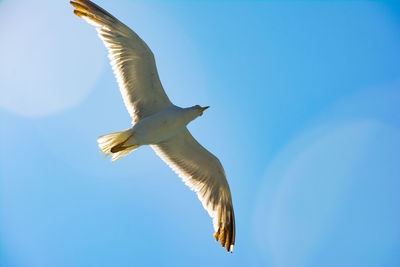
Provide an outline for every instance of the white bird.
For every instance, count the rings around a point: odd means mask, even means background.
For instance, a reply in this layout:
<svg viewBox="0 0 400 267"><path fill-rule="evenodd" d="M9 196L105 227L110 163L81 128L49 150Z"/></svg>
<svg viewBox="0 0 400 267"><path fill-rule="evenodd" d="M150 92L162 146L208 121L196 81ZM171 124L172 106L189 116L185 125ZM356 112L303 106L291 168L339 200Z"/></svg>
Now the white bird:
<svg viewBox="0 0 400 267"><path fill-rule="evenodd" d="M75 8L74 13L96 27L99 36L107 47L111 64L127 109L132 118L133 127L123 131L109 134L99 137L98 142L101 151L112 156L112 161L116 161L121 157L127 155L142 145L150 145L161 158L180 176L187 186L196 192L204 207L212 218L215 232L214 236L228 252L232 252L235 241L235 221L231 195L225 172L219 160L196 141L186 127L188 123L200 116L208 107L195 106L187 108L181 108L171 103L162 86L159 78L153 53L142 39L133 31L109 13L89 0L69 1Z"/></svg>

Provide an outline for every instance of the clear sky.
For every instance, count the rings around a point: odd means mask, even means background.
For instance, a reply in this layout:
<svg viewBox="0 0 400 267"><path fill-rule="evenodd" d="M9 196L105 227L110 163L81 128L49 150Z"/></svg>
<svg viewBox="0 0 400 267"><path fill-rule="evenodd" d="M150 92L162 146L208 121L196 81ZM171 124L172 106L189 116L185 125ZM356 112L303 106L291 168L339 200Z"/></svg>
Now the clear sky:
<svg viewBox="0 0 400 267"><path fill-rule="evenodd" d="M162 82L172 101L179 106L210 105L205 115L188 125L195 137L220 159L225 168L233 196L237 225L237 237L234 254L227 254L214 240L211 220L196 197L149 147L144 147L113 164L99 152L96 139L101 135L129 128L130 122L106 56L106 51L93 28L75 16L67 1L32 1L0 0L0 265L13 267L92 266L172 266L385 267L400 266L400 6L394 2L242 1L202 1L150 2L97 0L97 2L137 32L154 52Z"/></svg>

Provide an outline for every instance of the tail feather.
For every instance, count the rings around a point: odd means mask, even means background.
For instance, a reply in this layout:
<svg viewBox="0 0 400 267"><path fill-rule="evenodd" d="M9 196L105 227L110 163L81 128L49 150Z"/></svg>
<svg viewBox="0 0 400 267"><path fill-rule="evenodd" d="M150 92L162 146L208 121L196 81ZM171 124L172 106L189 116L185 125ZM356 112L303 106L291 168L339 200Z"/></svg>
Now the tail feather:
<svg viewBox="0 0 400 267"><path fill-rule="evenodd" d="M112 161L114 162L120 158L130 153L139 147L139 145L131 144L126 142L134 135L131 129L126 130L101 136L97 140L99 147L102 152L106 154L105 157L112 156Z"/></svg>
<svg viewBox="0 0 400 267"><path fill-rule="evenodd" d="M115 153L112 153L112 162L114 162L122 157L127 155L131 153L133 151L139 147L138 145L134 145L129 147L128 147L125 149Z"/></svg>

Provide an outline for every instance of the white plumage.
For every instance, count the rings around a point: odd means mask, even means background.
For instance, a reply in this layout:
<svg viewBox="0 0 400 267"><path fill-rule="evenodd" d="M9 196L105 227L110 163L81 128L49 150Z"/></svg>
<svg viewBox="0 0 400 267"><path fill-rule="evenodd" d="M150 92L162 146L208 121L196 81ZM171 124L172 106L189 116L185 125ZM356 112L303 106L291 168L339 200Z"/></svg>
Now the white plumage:
<svg viewBox="0 0 400 267"><path fill-rule="evenodd" d="M142 145L150 145L161 158L182 178L186 185L196 192L205 209L213 219L216 240L221 242L228 252L232 252L235 241L235 221L230 190L223 167L218 159L198 143L186 128L187 124L202 114L207 107L196 106L188 108L181 108L172 104L162 86L158 75L153 53L146 44L137 34L106 11L89 0L78 0L69 2L75 7L74 13L96 27L99 36L103 41L109 52L109 58L127 109L132 118L133 127L123 131L102 136L98 140L100 149L105 153L112 156L113 161L128 154Z"/></svg>

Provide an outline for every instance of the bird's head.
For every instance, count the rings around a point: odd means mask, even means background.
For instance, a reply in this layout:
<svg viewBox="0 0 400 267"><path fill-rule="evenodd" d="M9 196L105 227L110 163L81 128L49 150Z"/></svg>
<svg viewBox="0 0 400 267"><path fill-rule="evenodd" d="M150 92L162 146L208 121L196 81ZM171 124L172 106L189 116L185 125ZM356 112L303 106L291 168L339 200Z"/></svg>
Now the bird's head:
<svg viewBox="0 0 400 267"><path fill-rule="evenodd" d="M199 115L197 116L202 116L204 111L209 108L209 106L203 107L199 106L201 105L198 105L194 106L194 107L198 113Z"/></svg>

